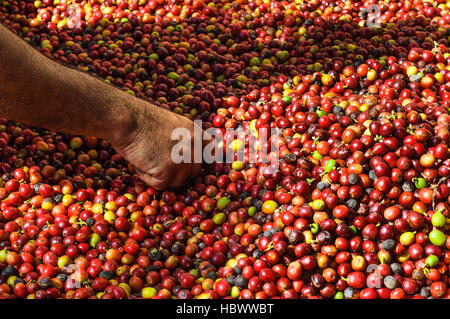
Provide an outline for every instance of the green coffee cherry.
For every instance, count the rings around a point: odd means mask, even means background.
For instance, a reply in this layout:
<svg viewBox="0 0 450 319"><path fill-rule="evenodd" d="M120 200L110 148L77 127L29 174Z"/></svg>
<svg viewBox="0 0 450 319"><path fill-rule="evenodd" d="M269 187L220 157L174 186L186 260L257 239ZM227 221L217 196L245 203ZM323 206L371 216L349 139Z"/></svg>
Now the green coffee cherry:
<svg viewBox="0 0 450 319"><path fill-rule="evenodd" d="M437 212L433 214L431 220L432 225L436 227L441 227L445 226L446 222L446 218L445 217L442 213L438 212Z"/></svg>
<svg viewBox="0 0 450 319"><path fill-rule="evenodd" d="M226 219L226 215L223 213L219 213L217 214L213 217L213 221L216 225L220 225L224 223Z"/></svg>
<svg viewBox="0 0 450 319"><path fill-rule="evenodd" d="M415 185L417 189L421 189L427 186L427 183L425 179L421 177L420 177L415 180Z"/></svg>
<svg viewBox="0 0 450 319"><path fill-rule="evenodd" d="M228 206L231 201L228 197L221 197L217 202L217 207L219 210L223 210Z"/></svg>
<svg viewBox="0 0 450 319"><path fill-rule="evenodd" d="M251 217L255 215L257 211L256 208L257 207L252 206L248 208L248 215Z"/></svg>
<svg viewBox="0 0 450 319"><path fill-rule="evenodd" d="M336 165L336 161L333 159L329 160L328 160L324 168L326 173L328 173L335 169Z"/></svg>
<svg viewBox="0 0 450 319"><path fill-rule="evenodd" d="M428 267L433 267L437 266L437 265L439 261L438 257L435 255L429 255L426 259L426 261L425 262Z"/></svg>
<svg viewBox="0 0 450 319"><path fill-rule="evenodd" d="M429 239L431 243L437 246L442 246L445 244L446 240L446 235L439 230L435 229L429 233Z"/></svg>

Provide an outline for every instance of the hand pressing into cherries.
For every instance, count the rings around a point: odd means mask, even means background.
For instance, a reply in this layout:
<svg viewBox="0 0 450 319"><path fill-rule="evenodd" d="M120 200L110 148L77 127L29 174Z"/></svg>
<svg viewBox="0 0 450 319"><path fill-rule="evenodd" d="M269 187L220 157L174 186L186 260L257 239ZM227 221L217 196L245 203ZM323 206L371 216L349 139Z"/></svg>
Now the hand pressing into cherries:
<svg viewBox="0 0 450 319"><path fill-rule="evenodd" d="M112 143L116 150L135 167L137 174L148 184L158 190L168 187L180 187L189 179L199 174L201 163L176 163L171 158L172 147L179 141L171 140L172 132L177 128L186 128L191 134L183 148L193 147L194 123L185 117L176 114L134 97L91 76L66 67L51 60L39 53L0 24L0 89L0 116L35 126L38 126L65 133L94 136L104 139Z"/></svg>

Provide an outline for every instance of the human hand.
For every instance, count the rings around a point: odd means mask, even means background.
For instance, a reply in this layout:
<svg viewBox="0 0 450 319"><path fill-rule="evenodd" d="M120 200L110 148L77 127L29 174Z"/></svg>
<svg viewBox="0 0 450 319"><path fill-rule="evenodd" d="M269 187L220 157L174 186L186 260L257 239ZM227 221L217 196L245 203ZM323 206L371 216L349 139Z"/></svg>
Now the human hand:
<svg viewBox="0 0 450 319"><path fill-rule="evenodd" d="M181 187L187 180L196 176L201 172L201 163L193 163L194 143L194 138L201 139L197 142L203 145L202 136L194 136L194 122L185 117L171 112L164 109L153 106L140 114L137 127L134 132L125 134L116 142L111 142L117 152L131 163L134 167L139 177L149 185L157 190L162 190L168 187ZM186 139L187 143L183 145L183 152L188 149L192 154L191 163L175 163L172 158L172 148L180 141L171 139L173 130L182 128L187 129L191 134Z"/></svg>

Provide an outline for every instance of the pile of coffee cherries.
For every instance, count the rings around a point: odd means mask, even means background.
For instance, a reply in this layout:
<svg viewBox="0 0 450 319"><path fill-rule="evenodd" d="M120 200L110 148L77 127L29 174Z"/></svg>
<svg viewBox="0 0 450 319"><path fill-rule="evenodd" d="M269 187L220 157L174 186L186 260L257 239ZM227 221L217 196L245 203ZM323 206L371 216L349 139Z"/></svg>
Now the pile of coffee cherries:
<svg viewBox="0 0 450 319"><path fill-rule="evenodd" d="M103 79L125 91L194 120L203 120L203 127L221 131L241 127L256 135L263 130L278 128L282 134L272 136L264 146L279 152L247 154L243 160L205 165L201 175L182 189L157 192L138 179L133 169L106 141L91 137L70 136L0 119L0 297L40 299L69 298L180 298L302 299L317 298L354 299L449 299L450 230L450 50L450 2L443 0L343 1L203 0L77 0L0 1L0 21L45 55ZM249 147L250 137L233 140L230 147L236 150ZM280 169L269 173L265 160L276 155Z"/></svg>

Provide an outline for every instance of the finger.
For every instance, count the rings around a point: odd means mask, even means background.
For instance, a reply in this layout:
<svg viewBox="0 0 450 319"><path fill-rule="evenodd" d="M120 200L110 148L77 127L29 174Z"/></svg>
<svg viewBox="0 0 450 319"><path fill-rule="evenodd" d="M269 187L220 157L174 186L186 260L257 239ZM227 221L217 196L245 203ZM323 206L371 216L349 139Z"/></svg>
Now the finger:
<svg viewBox="0 0 450 319"><path fill-rule="evenodd" d="M144 175L139 177L143 180L143 181L156 190L161 191L167 188L167 182L153 177L147 174Z"/></svg>
<svg viewBox="0 0 450 319"><path fill-rule="evenodd" d="M162 190L166 188L167 187L167 183L165 180L157 178L154 177L149 174L146 173L141 170L136 168L136 171L141 180L143 181L153 188L157 190Z"/></svg>

